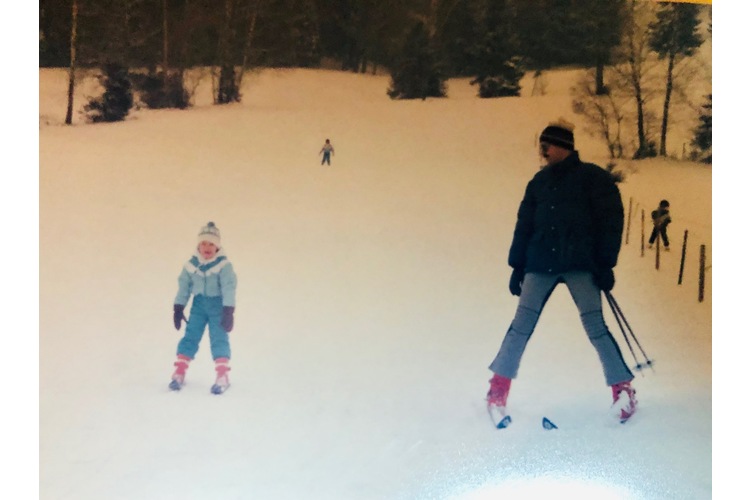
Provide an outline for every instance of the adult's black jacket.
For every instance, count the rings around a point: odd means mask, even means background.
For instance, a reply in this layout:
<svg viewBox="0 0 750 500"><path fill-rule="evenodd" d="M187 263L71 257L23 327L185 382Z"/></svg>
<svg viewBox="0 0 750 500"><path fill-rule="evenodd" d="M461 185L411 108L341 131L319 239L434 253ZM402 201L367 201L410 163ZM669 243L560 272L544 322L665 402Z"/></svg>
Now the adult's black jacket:
<svg viewBox="0 0 750 500"><path fill-rule="evenodd" d="M576 270L591 271L612 268L616 265L622 238L624 211L619 191L611 174L597 165L581 162L578 152L574 152L563 161L547 166L538 172L528 184L518 212L518 218L508 260L510 266L529 272L556 273Z"/></svg>

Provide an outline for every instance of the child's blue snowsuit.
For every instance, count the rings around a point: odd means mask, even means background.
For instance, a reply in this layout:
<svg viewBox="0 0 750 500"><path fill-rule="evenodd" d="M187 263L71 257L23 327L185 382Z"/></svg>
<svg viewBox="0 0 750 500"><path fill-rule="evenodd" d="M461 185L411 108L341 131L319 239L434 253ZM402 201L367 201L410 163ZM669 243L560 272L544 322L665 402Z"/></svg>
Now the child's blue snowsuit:
<svg viewBox="0 0 750 500"><path fill-rule="evenodd" d="M192 294L193 300L184 336L178 344L177 353L194 359L207 324L209 329L210 346L213 359L222 358L231 358L231 351L227 332L221 325L223 306L235 306L236 278L232 265L220 249L213 261L205 261L196 254L185 264L178 279L179 288L174 303L185 306Z"/></svg>

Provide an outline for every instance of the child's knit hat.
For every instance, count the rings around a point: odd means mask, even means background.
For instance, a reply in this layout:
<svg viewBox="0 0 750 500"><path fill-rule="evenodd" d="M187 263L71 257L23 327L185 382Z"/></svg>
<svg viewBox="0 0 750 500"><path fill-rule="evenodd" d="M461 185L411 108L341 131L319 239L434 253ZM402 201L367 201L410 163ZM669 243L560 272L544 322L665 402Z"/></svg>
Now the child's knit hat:
<svg viewBox="0 0 750 500"><path fill-rule="evenodd" d="M203 241L207 241L212 243L218 247L221 247L221 239L220 232L217 226L212 222L208 222L206 226L202 227L198 235L198 244Z"/></svg>

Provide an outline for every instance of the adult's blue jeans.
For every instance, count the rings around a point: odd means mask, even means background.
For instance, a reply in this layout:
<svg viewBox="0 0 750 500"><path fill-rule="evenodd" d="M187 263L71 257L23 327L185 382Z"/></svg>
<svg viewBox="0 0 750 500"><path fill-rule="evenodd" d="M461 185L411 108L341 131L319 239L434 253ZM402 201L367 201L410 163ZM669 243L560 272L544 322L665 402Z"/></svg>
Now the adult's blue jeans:
<svg viewBox="0 0 750 500"><path fill-rule="evenodd" d="M604 373L607 385L612 385L635 378L624 361L619 347L606 326L602 312L601 292L594 282L592 274L588 272L574 271L556 274L528 273L524 276L519 303L513 320L505 336L497 355L489 367L494 373L509 378L516 378L522 356L548 298L559 283L566 284L578 309L583 326L590 341L598 354Z"/></svg>

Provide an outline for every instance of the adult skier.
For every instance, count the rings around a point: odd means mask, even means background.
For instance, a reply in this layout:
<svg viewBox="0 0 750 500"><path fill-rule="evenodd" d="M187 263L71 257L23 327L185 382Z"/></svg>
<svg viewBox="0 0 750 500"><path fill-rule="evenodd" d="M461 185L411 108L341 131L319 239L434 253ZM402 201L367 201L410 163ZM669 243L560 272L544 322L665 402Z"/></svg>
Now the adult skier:
<svg viewBox="0 0 750 500"><path fill-rule="evenodd" d="M547 300L557 285L562 283L567 286L578 309L584 329L599 356L607 385L611 387L612 397L622 423L636 412L637 402L631 381L634 377L624 361L620 349L603 320L601 292L609 292L615 284L614 271L620 249L624 215L620 193L611 174L597 165L582 162L574 146L573 125L561 118L545 128L540 137L540 153L547 164L529 182L519 209L508 261L513 269L509 285L511 294L519 297L517 310L497 355L489 367L493 373L487 398L488 408L496 425L504 418L512 379L516 378L522 356Z"/></svg>

